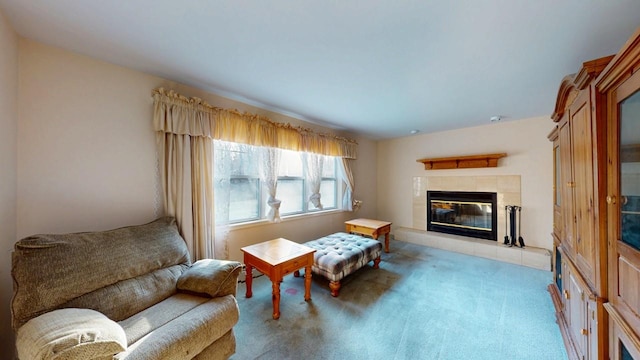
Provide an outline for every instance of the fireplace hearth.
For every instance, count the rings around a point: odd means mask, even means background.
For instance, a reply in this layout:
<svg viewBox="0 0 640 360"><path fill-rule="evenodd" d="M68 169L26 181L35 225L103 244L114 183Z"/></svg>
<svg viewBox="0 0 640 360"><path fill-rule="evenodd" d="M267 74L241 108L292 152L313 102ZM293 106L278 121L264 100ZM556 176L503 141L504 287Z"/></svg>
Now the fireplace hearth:
<svg viewBox="0 0 640 360"><path fill-rule="evenodd" d="M427 230L432 231L495 241L497 240L497 194L490 192L435 191L427 191Z"/></svg>

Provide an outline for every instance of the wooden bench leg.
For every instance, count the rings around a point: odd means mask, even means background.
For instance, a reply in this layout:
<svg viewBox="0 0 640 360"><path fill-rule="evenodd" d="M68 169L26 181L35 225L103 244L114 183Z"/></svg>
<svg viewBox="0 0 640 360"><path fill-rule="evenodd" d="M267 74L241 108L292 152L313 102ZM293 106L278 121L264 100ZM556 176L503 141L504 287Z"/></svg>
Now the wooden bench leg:
<svg viewBox="0 0 640 360"><path fill-rule="evenodd" d="M336 298L339 294L339 290L341 286L340 281L330 281L329 286L331 291L331 295Z"/></svg>
<svg viewBox="0 0 640 360"><path fill-rule="evenodd" d="M379 267L379 264L381 260L380 256L375 259L374 260L374 264L373 268L376 269L380 268Z"/></svg>

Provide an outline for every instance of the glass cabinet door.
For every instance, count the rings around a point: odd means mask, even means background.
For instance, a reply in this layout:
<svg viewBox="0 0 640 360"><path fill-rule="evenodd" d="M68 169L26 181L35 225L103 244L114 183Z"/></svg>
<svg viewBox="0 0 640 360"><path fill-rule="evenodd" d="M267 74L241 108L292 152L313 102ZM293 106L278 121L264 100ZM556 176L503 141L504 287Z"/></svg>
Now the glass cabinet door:
<svg viewBox="0 0 640 360"><path fill-rule="evenodd" d="M640 90L619 103L620 135L620 147L619 151L620 167L620 172L619 176L620 182L620 231L621 241L640 251Z"/></svg>

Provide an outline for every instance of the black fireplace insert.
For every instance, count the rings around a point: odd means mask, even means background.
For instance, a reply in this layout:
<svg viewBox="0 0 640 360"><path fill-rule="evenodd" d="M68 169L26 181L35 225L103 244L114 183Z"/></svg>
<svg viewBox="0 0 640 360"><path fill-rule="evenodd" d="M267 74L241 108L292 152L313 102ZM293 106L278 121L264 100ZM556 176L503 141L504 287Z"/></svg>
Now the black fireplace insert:
<svg viewBox="0 0 640 360"><path fill-rule="evenodd" d="M496 241L497 239L497 194L488 192L462 192L440 191L427 191L427 230L451 234Z"/></svg>

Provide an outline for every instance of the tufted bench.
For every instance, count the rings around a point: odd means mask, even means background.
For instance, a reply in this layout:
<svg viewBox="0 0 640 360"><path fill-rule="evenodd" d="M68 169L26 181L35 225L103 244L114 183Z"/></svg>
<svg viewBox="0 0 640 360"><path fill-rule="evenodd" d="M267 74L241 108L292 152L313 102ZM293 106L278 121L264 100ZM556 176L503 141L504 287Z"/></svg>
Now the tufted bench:
<svg viewBox="0 0 640 360"><path fill-rule="evenodd" d="M337 297L341 286L340 282L343 278L361 268L373 259L374 263L373 269L378 269L382 249L382 245L379 241L353 234L348 234L343 232L339 232L302 244L317 250L314 254L314 264L312 267L312 272L326 277L330 282L329 286L331 291L331 296ZM294 275L299 276L298 271Z"/></svg>

